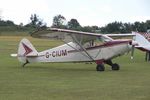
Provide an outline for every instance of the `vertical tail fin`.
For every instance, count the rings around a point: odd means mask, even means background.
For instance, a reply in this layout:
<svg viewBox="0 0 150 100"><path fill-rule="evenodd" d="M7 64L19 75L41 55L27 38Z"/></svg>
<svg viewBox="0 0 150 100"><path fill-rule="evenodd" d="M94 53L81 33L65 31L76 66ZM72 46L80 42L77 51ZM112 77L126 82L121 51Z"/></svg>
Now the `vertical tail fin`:
<svg viewBox="0 0 150 100"><path fill-rule="evenodd" d="M25 38L24 38L20 41L18 49L18 54L17 55L20 62L26 63L27 61L27 57L34 57L38 56L38 52L37 51L32 44L31 44L29 40ZM29 62L29 61L28 60L28 62Z"/></svg>

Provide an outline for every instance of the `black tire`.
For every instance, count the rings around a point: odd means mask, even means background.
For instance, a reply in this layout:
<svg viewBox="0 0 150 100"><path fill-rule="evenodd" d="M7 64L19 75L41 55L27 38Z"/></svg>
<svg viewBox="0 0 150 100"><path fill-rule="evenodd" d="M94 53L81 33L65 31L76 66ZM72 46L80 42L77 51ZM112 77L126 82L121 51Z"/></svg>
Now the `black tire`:
<svg viewBox="0 0 150 100"><path fill-rule="evenodd" d="M119 70L120 68L120 66L119 65L115 63L115 64L112 65L112 70Z"/></svg>
<svg viewBox="0 0 150 100"><path fill-rule="evenodd" d="M103 64L99 64L98 66L97 64L96 70L99 71L104 71L105 69L104 65Z"/></svg>

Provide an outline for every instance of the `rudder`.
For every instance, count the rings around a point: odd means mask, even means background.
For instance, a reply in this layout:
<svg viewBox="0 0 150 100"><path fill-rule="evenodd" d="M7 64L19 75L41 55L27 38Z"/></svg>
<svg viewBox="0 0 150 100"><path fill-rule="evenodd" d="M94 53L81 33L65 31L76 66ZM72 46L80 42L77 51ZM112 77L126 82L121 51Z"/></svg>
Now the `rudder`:
<svg viewBox="0 0 150 100"><path fill-rule="evenodd" d="M29 62L27 59L27 57L34 57L38 56L38 52L37 51L34 47L30 42L28 39L24 38L20 41L18 49L18 53L17 56L18 54L18 59L19 61L24 63Z"/></svg>

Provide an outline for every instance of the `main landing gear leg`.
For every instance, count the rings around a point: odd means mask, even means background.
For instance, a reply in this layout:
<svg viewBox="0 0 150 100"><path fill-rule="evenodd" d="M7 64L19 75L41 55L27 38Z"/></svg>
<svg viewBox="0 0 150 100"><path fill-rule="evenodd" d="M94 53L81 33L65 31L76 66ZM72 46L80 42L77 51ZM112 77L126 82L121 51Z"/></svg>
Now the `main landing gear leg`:
<svg viewBox="0 0 150 100"><path fill-rule="evenodd" d="M116 63L112 63L112 61L111 60L108 60L104 62L112 67L112 70L119 70L120 68L120 66Z"/></svg>

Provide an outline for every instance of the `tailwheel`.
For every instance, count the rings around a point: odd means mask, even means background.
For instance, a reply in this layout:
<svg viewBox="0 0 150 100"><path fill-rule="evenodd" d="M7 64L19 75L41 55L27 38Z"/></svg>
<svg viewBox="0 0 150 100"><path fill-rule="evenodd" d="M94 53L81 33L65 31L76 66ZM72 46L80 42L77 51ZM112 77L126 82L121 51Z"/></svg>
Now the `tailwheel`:
<svg viewBox="0 0 150 100"><path fill-rule="evenodd" d="M98 64L96 68L97 71L104 71L105 69L104 65L102 64Z"/></svg>
<svg viewBox="0 0 150 100"><path fill-rule="evenodd" d="M26 62L22 64L22 68L23 67L30 62L26 59Z"/></svg>
<svg viewBox="0 0 150 100"><path fill-rule="evenodd" d="M22 67L26 67L24 66L29 63L26 63L28 62L24 63L23 62Z"/></svg>
<svg viewBox="0 0 150 100"><path fill-rule="evenodd" d="M112 70L119 70L120 68L120 67L117 63L113 63L115 64L112 64Z"/></svg>

